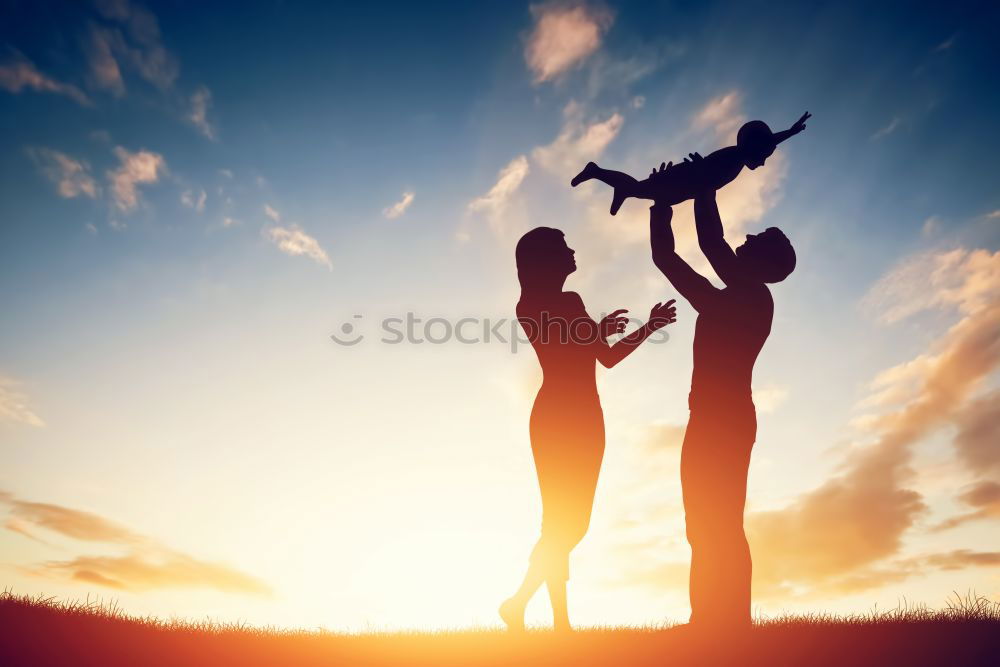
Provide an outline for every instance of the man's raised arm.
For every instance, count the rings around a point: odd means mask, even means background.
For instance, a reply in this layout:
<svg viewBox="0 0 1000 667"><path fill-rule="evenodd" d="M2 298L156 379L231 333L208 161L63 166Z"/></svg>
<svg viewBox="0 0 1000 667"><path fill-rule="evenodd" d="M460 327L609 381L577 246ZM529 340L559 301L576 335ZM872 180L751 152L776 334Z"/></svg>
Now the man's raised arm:
<svg viewBox="0 0 1000 667"><path fill-rule="evenodd" d="M723 227L717 205L714 190L696 196L694 203L695 220L699 246L718 276L728 285L739 280L739 266L735 253L724 238Z"/></svg>
<svg viewBox="0 0 1000 667"><path fill-rule="evenodd" d="M709 307L719 291L705 278L692 269L676 252L674 238L671 226L672 208L655 203L650 209L650 239L653 262L664 274L678 292L691 303L695 310L700 312Z"/></svg>

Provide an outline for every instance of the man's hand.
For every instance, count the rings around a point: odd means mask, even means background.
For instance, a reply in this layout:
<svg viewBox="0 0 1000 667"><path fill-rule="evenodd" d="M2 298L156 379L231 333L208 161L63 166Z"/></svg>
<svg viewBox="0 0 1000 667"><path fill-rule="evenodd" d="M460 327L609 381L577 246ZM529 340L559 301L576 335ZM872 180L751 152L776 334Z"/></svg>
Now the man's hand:
<svg viewBox="0 0 1000 667"><path fill-rule="evenodd" d="M599 325L601 338L606 339L614 334L622 334L629 319L622 314L628 312L627 309L618 309L602 319Z"/></svg>
<svg viewBox="0 0 1000 667"><path fill-rule="evenodd" d="M649 319L646 325L652 330L657 330L667 325L676 321L676 310L674 306L675 300L671 300L665 303L657 303L651 308Z"/></svg>
<svg viewBox="0 0 1000 667"><path fill-rule="evenodd" d="M807 110L788 130L791 136L797 134L804 130L806 126L805 122L812 116Z"/></svg>
<svg viewBox="0 0 1000 667"><path fill-rule="evenodd" d="M661 162L659 169L654 167L651 172L649 179L654 182L658 181L665 175L667 171L673 167L673 161L666 163Z"/></svg>

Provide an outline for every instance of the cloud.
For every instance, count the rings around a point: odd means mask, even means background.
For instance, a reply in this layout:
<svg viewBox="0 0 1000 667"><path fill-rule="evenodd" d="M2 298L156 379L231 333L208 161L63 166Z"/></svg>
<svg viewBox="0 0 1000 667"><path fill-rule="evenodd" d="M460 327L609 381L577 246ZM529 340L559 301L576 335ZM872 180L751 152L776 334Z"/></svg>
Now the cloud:
<svg viewBox="0 0 1000 667"><path fill-rule="evenodd" d="M960 458L970 470L980 473L1000 473L1000 390L994 390L979 398L968 405L956 419L958 430L954 443Z"/></svg>
<svg viewBox="0 0 1000 667"><path fill-rule="evenodd" d="M871 136L871 140L877 140L894 132L899 127L901 120L899 117L893 117L888 124L879 129Z"/></svg>
<svg viewBox="0 0 1000 667"><path fill-rule="evenodd" d="M28 149L28 153L46 177L57 185L57 191L60 196L66 198L74 198L81 195L96 199L98 192L97 183L90 173L90 168L87 162L73 158L61 152L51 149L42 147Z"/></svg>
<svg viewBox="0 0 1000 667"><path fill-rule="evenodd" d="M48 561L33 569L33 573L45 576L65 576L72 580L124 591L143 591L157 589L176 589L207 588L229 593L268 595L272 593L271 588L258 579L222 564L203 561L181 553L169 550L159 550L151 553L131 553L120 556L82 556L66 561Z"/></svg>
<svg viewBox="0 0 1000 667"><path fill-rule="evenodd" d="M200 133L210 140L216 140L216 134L213 125L209 122L207 117L208 111L212 104L212 95L210 90L205 86L200 86L192 95L190 99L190 110L187 116L187 120L198 129Z"/></svg>
<svg viewBox="0 0 1000 667"><path fill-rule="evenodd" d="M528 37L524 52L525 61L533 74L533 79L536 84L551 80L582 62L600 47L602 37L614 20L611 12L582 4L570 5L563 3L550 2L540 5L532 5L530 9L536 23Z"/></svg>
<svg viewBox="0 0 1000 667"><path fill-rule="evenodd" d="M877 313L880 321L890 324L929 309L954 306L964 313L980 310L985 304L1000 298L1000 253L991 253L984 249L968 250L961 247L950 250L919 253L901 262L873 286L863 300L863 306L870 311Z"/></svg>
<svg viewBox="0 0 1000 667"><path fill-rule="evenodd" d="M113 151L121 163L118 168L107 172L113 201L118 210L126 213L136 208L139 201L139 193L136 185L156 183L161 175L167 172L166 162L162 155L154 152L143 150L133 153L118 145Z"/></svg>
<svg viewBox="0 0 1000 667"><path fill-rule="evenodd" d="M225 216L222 223L224 227L230 227L235 226L240 224L240 221L234 218Z"/></svg>
<svg viewBox="0 0 1000 667"><path fill-rule="evenodd" d="M588 161L597 159L612 140L616 137L625 119L617 112L602 121L584 122L582 106L571 100L564 109L564 123L559 134L553 142L548 145L535 148L532 152L533 159L546 169L559 175L564 175L568 178L579 171Z"/></svg>
<svg viewBox="0 0 1000 667"><path fill-rule="evenodd" d="M264 233L265 237L277 246L281 251L293 256L305 256L328 268L332 269L332 265L328 256L316 239L308 235L297 225L292 225L288 227L276 226L265 228Z"/></svg>
<svg viewBox="0 0 1000 667"><path fill-rule="evenodd" d="M137 591L156 589L206 588L225 592L270 595L272 590L262 581L225 565L201 560L169 548L155 540L145 537L118 523L92 513L53 504L23 501L5 492L0 492L0 503L8 505L10 515L4 527L48 546L36 533L41 530L78 541L114 545L127 548L125 554L92 556L82 555L69 560L43 562L24 568L29 573L39 576L63 578L118 590Z"/></svg>
<svg viewBox="0 0 1000 667"><path fill-rule="evenodd" d="M687 426L663 422L654 422L645 428L640 441L640 446L645 450L652 452L668 450L680 450Z"/></svg>
<svg viewBox="0 0 1000 667"><path fill-rule="evenodd" d="M950 50L953 46L958 35L959 34L955 33L948 38L942 42L938 44L933 48L932 53L942 52L945 51Z"/></svg>
<svg viewBox="0 0 1000 667"><path fill-rule="evenodd" d="M918 304L899 311L911 315L926 307L955 307L962 315L929 352L920 355L895 376L897 381L914 385L905 404L874 417L866 425L873 442L858 446L847 455L840 473L781 510L750 514L747 525L755 551L756 584L764 595L787 594L795 585L844 591L863 582L855 577L870 574L869 568L900 551L903 535L927 509L919 493L904 486L913 477L909 463L912 446L937 428L954 420L975 425L983 415L974 408L964 409L965 402L1000 363L1000 300L985 296L1000 288L1000 274L990 270L991 262L1000 260L1000 253L959 250L959 260L921 256L934 267L948 266L947 276L939 271L929 290L926 278L921 286L930 293ZM880 293L879 303L895 307L884 300L889 293L906 302L915 296L909 289L898 289L899 272L908 273L916 258L911 258L889 273L873 290Z"/></svg>
<svg viewBox="0 0 1000 667"><path fill-rule="evenodd" d="M63 536L82 541L132 545L143 544L146 540L120 524L108 520L95 514L52 504L31 502L14 499L9 502L11 516L18 520L22 526L45 529Z"/></svg>
<svg viewBox="0 0 1000 667"><path fill-rule="evenodd" d="M60 82L40 72L33 63L17 53L14 58L0 65L0 88L14 94L18 94L26 89L65 96L83 106L92 106L92 102L80 89L73 85Z"/></svg>
<svg viewBox="0 0 1000 667"><path fill-rule="evenodd" d="M977 552L966 549L961 549L945 553L928 556L925 560L927 564L943 570L959 570L969 567L1000 566L1000 552Z"/></svg>
<svg viewBox="0 0 1000 667"><path fill-rule="evenodd" d="M281 216L279 212L275 209L269 205L265 204L263 208L265 215L269 218L276 223L281 223Z"/></svg>
<svg viewBox="0 0 1000 667"><path fill-rule="evenodd" d="M785 402L789 394L787 387L772 385L761 387L755 387L753 390L752 399L759 413L769 413L773 412Z"/></svg>
<svg viewBox="0 0 1000 667"><path fill-rule="evenodd" d="M88 58L92 81L100 88L110 90L117 95L124 94L124 84L121 74L121 63L126 65L144 79L162 91L171 89L179 74L178 60L163 46L157 19L148 9L124 0L103 0L96 3L98 11L103 18L116 25L106 26L91 25Z"/></svg>
<svg viewBox="0 0 1000 667"><path fill-rule="evenodd" d="M207 199L207 192L202 188L196 196L192 190L186 190L181 195L181 202L185 207L193 208L196 212L200 213L204 212L205 206Z"/></svg>
<svg viewBox="0 0 1000 667"><path fill-rule="evenodd" d="M985 216L986 218L991 220L1000 219L1000 209L999 209L992 211Z"/></svg>
<svg viewBox="0 0 1000 667"><path fill-rule="evenodd" d="M120 39L112 30L91 25L86 50L89 69L89 83L97 89L110 91L116 98L124 95L126 90L120 67L113 53L112 43Z"/></svg>
<svg viewBox="0 0 1000 667"><path fill-rule="evenodd" d="M475 212L500 213L506 206L510 198L519 188L530 170L528 161L526 156L520 155L507 164L499 173L497 181L486 194L473 200L468 206L469 210Z"/></svg>
<svg viewBox="0 0 1000 667"><path fill-rule="evenodd" d="M742 96L739 91L733 90L711 99L707 104L694 113L691 123L693 129L698 130L711 129L717 137L730 144L735 143L737 131L746 122L746 118L742 111Z"/></svg>
<svg viewBox="0 0 1000 667"><path fill-rule="evenodd" d="M27 396L17 389L19 383L9 378L0 376L0 423L11 423L24 424L35 427L43 427L46 423L29 407Z"/></svg>
<svg viewBox="0 0 1000 667"><path fill-rule="evenodd" d="M947 530L972 521L987 519L993 519L1000 520L1000 482L989 480L983 480L968 486L965 491L958 496L959 500L973 509L968 512L952 517L936 525L933 530L938 531Z"/></svg>
<svg viewBox="0 0 1000 667"><path fill-rule="evenodd" d="M403 193L401 200L388 207L383 210L383 215L388 219L394 219L399 217L406 211L413 201L416 194L410 190Z"/></svg>

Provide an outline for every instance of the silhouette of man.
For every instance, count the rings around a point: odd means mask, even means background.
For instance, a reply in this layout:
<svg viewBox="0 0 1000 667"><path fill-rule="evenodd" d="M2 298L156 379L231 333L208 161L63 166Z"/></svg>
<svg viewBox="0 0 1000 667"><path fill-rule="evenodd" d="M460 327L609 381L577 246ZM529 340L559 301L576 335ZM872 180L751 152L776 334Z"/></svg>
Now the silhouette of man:
<svg viewBox="0 0 1000 667"><path fill-rule="evenodd" d="M795 267L795 253L785 234L773 227L758 235L747 235L745 243L733 251L724 238L714 190L695 196L694 207L699 246L726 288L720 289L694 270L675 252L671 208L657 203L650 208L650 233L653 262L698 313L693 347L694 363L689 405L690 415L681 453L681 477L687 536L692 552L690 579L691 625L709 626L749 627L752 562L743 526L749 460L756 433L756 415L751 393L752 370L757 357L772 328L773 302L767 284L782 281ZM669 168L662 165L654 177Z"/></svg>

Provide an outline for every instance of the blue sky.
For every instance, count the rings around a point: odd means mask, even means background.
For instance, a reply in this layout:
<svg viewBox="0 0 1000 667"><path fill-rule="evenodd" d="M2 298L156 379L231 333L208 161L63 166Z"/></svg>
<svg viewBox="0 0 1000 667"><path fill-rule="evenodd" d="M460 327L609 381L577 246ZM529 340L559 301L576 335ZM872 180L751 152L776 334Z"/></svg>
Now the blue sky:
<svg viewBox="0 0 1000 667"><path fill-rule="evenodd" d="M998 155L997 9L986 3L615 3L406 3L346 9L333 3L263 3L251 7L110 1L91 3L6 2L0 33L0 253L0 440L11 529L0 534L6 579L18 589L72 596L111 587L132 610L350 627L367 619L395 626L492 622L492 604L515 582L535 529L537 505L525 424L537 377L530 350L511 355L504 345L381 345L374 339L378 320L385 316L509 317L517 297L511 250L519 234L537 224L563 228L581 266L570 282L596 315L622 305L641 318L652 303L675 296L648 260L643 203L631 202L613 219L603 185L569 188L568 179L589 159L639 175L658 162L727 145L741 122L758 117L781 130L808 109L815 118L762 169L742 176L719 195L730 239L773 224L788 233L799 253L799 268L776 292L776 326L754 378L763 417L751 480L748 526L760 537L760 609L866 609L904 595L936 605L954 588L1000 595L996 571L999 463L971 434L997 402L992 304L1000 290ZM643 350L601 381L610 445L592 533L578 553L581 621L640 622L684 615L683 546L675 467L677 427L684 425L693 314L682 307L669 343ZM429 592L411 578L400 545L422 567L458 571L441 553L455 554L475 581L428 614L412 602ZM32 501L131 527L116 543L58 533ZM831 564L808 555L828 548L799 523L824 506L842 527L843 558ZM164 552L226 565L240 584L210 568L196 581L176 577ZM688 203L677 208L678 247L697 264ZM766 564L783 550L803 553L802 566L782 580ZM976 374L955 373L969 332L980 332ZM369 336L357 347L341 348L328 339L347 320ZM106 555L103 583L81 576L83 557ZM165 570L155 586L129 567L144 558ZM886 507L882 523L853 514L867 502ZM344 603L333 610L314 591L340 590ZM901 445L892 424L912 424L917 435ZM136 531L159 545L138 550L129 536ZM886 452L882 469L865 454ZM944 521L981 512L945 530Z"/></svg>

